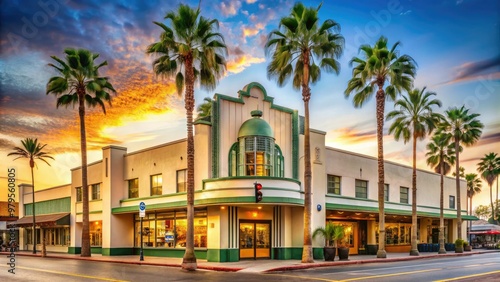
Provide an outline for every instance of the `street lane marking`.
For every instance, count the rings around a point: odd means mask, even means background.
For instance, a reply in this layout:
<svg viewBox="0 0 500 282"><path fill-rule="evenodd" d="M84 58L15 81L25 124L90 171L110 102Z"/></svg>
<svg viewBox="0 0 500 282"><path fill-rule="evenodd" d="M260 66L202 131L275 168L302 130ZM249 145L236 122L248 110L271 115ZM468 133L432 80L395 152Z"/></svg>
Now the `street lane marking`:
<svg viewBox="0 0 500 282"><path fill-rule="evenodd" d="M368 279L385 277L398 276L410 274L420 273L427 272L442 270L442 268L435 268L437 269L432 269L416 271L404 272L388 274L378 275L369 276L353 278L341 280L339 281L352 281Z"/></svg>
<svg viewBox="0 0 500 282"><path fill-rule="evenodd" d="M120 280L108 278L99 277L95 276L83 275L71 273L55 271L51 270L47 270L35 268L26 267L20 266L16 266L16 269L23 269L50 273L63 275L79 277L84 278L99 280L107 281L120 282L130 282L126 280Z"/></svg>
<svg viewBox="0 0 500 282"><path fill-rule="evenodd" d="M469 278L476 277L493 274L500 273L500 270L496 271L494 271L477 274L470 275L458 277L446 279L440 280L436 280L433 282L443 282L452 281Z"/></svg>

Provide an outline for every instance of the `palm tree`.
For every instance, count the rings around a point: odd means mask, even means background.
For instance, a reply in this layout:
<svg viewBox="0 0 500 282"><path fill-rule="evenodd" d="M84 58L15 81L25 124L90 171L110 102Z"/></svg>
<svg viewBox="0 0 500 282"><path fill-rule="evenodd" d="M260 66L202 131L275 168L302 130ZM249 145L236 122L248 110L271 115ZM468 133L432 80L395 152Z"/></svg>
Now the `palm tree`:
<svg viewBox="0 0 500 282"><path fill-rule="evenodd" d="M209 91L214 90L218 80L225 72L225 56L227 51L223 36L216 31L219 22L215 19L209 19L200 15L200 7L195 10L186 5L181 4L176 12L170 10L164 18L170 21L170 27L160 22L153 22L162 29L159 41L148 46L146 52L157 57L153 62L153 68L156 75L164 77L175 77L177 92L180 96L184 91L184 98L187 121L187 216L186 249L182 264L183 269L196 270L197 266L194 250L194 155L193 120L193 111L195 107L194 90L194 83L199 81L201 88Z"/></svg>
<svg viewBox="0 0 500 282"><path fill-rule="evenodd" d="M491 152L487 154L482 158L481 157L481 162L477 164L478 168L477 169L483 179L488 183L490 190L490 199L492 215L492 218L495 223L496 219L496 210L494 206L493 196L492 189L492 185L494 181L497 177L500 172L498 165L498 158L496 153Z"/></svg>
<svg viewBox="0 0 500 282"><path fill-rule="evenodd" d="M32 189L32 207L33 225L32 230L33 254L36 254L36 238L35 234L36 229L35 210L35 193L34 176L33 169L35 165L35 160L40 160L44 162L50 166L50 165L46 159L55 159L47 153L42 151L47 144L42 145L41 143L38 143L37 139L27 138L21 141L23 147L14 147L14 152L9 152L8 156L12 155L17 156L14 160L21 158L29 159L29 163L31 171Z"/></svg>
<svg viewBox="0 0 500 282"><path fill-rule="evenodd" d="M337 59L342 55L344 46L344 39L340 33L340 25L329 18L321 24L318 15L321 4L316 8L307 8L301 3L296 3L288 16L281 18L279 28L269 34L265 47L267 54L272 53L272 59L267 68L268 78L275 79L280 87L284 86L291 77L293 81L293 88L297 90L301 89L304 103L305 122L304 127L304 161L305 165L304 174L304 244L302 258L303 263L313 262L312 249L311 214L311 188L312 178L310 148L309 105L311 94L310 83L315 83L320 80L322 70L329 73L333 72L338 74L340 70L340 65Z"/></svg>
<svg viewBox="0 0 500 282"><path fill-rule="evenodd" d="M440 131L450 135L455 146L455 157L456 161L455 166L456 166L455 170L457 206L457 235L459 239L462 239L462 227L461 206L460 183L459 161L460 145L471 146L476 143L482 133L482 129L484 126L477 118L481 114L469 114L469 110L462 106L461 108L455 107L445 111L445 120L441 126Z"/></svg>
<svg viewBox="0 0 500 282"><path fill-rule="evenodd" d="M83 214L81 253L82 257L91 257L90 242L89 215L89 198L87 172L87 146L85 124L85 113L86 107L93 107L100 106L105 114L106 112L104 102L108 102L111 106L111 98L110 93L116 92L107 77L103 77L99 75L99 68L107 65L107 60L97 65L95 61L100 55L89 50L68 48L63 51L66 55L65 61L55 56L51 56L57 63L56 65L49 63L48 65L54 68L60 74L49 79L46 88L46 94L54 94L57 98L56 107L63 106L78 105L79 119L80 123L81 151L82 165L81 163L82 177L82 216Z"/></svg>
<svg viewBox="0 0 500 282"><path fill-rule="evenodd" d="M441 101L433 98L437 93L431 92L425 92L426 86L422 90L414 89L408 93L408 96L404 96L395 103L395 110L388 113L387 120L395 119L389 129L389 134L394 133L395 140L398 141L402 137L405 143L412 139L413 145L413 160L412 183L412 235L410 255L416 256L420 255L417 248L417 186L416 163L416 159L417 139L423 140L429 133L430 135L443 118L441 114L433 112L433 106L441 107Z"/></svg>
<svg viewBox="0 0 500 282"><path fill-rule="evenodd" d="M477 174L473 173L470 173L465 175L465 177L467 185L467 195L469 198L469 215L472 215L472 200L475 195L481 192L482 184L480 179L479 179Z"/></svg>
<svg viewBox="0 0 500 282"><path fill-rule="evenodd" d="M363 54L362 58L354 57L349 63L356 66L353 69L352 76L344 93L346 98L353 94L353 103L356 108L362 107L376 91L376 109L377 131L378 161L378 192L379 214L379 248L377 254L377 258L386 258L385 241L384 182L385 184L384 170L383 141L384 109L386 100L396 100L396 95L405 90L410 92L416 72L416 63L410 56L406 55L399 56L396 49L401 44L397 41L390 50L387 46L387 38L381 36L373 47L368 45L361 45L360 50ZM389 84L384 91L384 86L387 81Z"/></svg>
<svg viewBox="0 0 500 282"><path fill-rule="evenodd" d="M197 110L198 114L197 119L200 119L206 117L211 116L212 112L212 99L208 97L204 97L204 102L198 106Z"/></svg>
<svg viewBox="0 0 500 282"><path fill-rule="evenodd" d="M459 168L459 177L461 178L465 178L465 168L461 166ZM456 176L456 172L453 172L452 175L453 176L455 177Z"/></svg>
<svg viewBox="0 0 500 282"><path fill-rule="evenodd" d="M451 139L449 135L440 133L442 134L434 134L430 143L427 144L427 148L428 152L426 154L427 160L427 164L434 168L435 172L440 174L440 218L439 241L440 247L438 253L441 254L445 254L446 252L444 244L444 215L443 211L444 207L444 176L450 172L451 168L455 161L455 148L454 144L451 144Z"/></svg>

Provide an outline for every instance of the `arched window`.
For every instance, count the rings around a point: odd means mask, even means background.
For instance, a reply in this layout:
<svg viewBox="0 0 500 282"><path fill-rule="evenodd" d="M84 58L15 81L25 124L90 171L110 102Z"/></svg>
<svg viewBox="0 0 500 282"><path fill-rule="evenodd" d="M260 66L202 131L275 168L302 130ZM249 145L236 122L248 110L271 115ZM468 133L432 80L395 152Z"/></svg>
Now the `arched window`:
<svg viewBox="0 0 500 282"><path fill-rule="evenodd" d="M249 137L241 138L239 142L235 142L231 147L228 158L229 164L229 176L265 176L284 177L284 157L279 146L275 144L273 139L271 138L260 136L253 136Z"/></svg>
<svg viewBox="0 0 500 282"><path fill-rule="evenodd" d="M265 120L261 119L262 115L262 111L258 110L253 110L251 114L253 118L246 120L241 126L238 133L238 142L234 143L231 147L228 160L229 164L229 176L274 176L283 177L283 156L281 151L278 146L274 144L274 137L273 130Z"/></svg>

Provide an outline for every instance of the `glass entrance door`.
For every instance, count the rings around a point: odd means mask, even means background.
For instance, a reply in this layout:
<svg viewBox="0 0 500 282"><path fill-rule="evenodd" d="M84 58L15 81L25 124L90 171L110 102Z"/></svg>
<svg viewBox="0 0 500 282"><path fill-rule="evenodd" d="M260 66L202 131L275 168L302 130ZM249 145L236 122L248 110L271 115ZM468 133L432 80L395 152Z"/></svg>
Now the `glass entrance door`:
<svg viewBox="0 0 500 282"><path fill-rule="evenodd" d="M271 238L271 234L270 230L271 222L260 222L250 221L248 222L240 222L240 232L239 236L240 244L240 259L247 259L266 258L270 258Z"/></svg>

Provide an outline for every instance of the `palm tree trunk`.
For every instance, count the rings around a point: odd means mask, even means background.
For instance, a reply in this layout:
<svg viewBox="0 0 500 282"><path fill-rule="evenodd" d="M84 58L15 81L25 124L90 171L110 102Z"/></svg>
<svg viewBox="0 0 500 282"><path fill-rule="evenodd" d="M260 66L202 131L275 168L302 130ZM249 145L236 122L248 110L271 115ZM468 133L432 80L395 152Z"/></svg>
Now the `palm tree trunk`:
<svg viewBox="0 0 500 282"><path fill-rule="evenodd" d="M457 238L462 239L462 226L461 207L460 186L460 182L459 177L460 177L459 164L459 142L458 137L455 137L455 142L456 162L456 180L457 206Z"/></svg>
<svg viewBox="0 0 500 282"><path fill-rule="evenodd" d="M312 244L311 215L311 191L312 173L310 153L310 141L309 108L309 103L311 96L309 85L309 69L310 59L308 51L303 51L304 65L302 80L302 96L304 103L304 110L305 114L304 125L304 164L305 162L304 171L304 242L302 258L302 263L313 263Z"/></svg>
<svg viewBox="0 0 500 282"><path fill-rule="evenodd" d="M304 133L305 137L304 144L304 160L305 164L304 177L304 244L302 258L302 263L313 263L312 246L311 223L311 189L312 173L310 155L310 138L309 115L309 111L310 89L308 86L302 87L303 95L305 116Z"/></svg>
<svg viewBox="0 0 500 282"><path fill-rule="evenodd" d="M443 214L444 206L444 169L443 152L441 149L440 156L440 218L439 239L439 243L440 247L438 253L439 254L445 254L446 252L444 244L444 212Z"/></svg>
<svg viewBox="0 0 500 282"><path fill-rule="evenodd" d="M410 256L418 256L419 254L417 247L417 207L416 209L417 203L417 187L416 164L416 153L417 137L416 132L414 127L413 132L413 154L412 185L412 218L411 241L411 245Z"/></svg>
<svg viewBox="0 0 500 282"><path fill-rule="evenodd" d="M35 210L35 193L34 178L34 174L33 170L34 166L34 161L31 157L30 160L31 175L32 183L32 206L33 226L33 230L32 234L33 242L33 254L36 254L36 229Z"/></svg>
<svg viewBox="0 0 500 282"><path fill-rule="evenodd" d="M376 108L377 130L378 163L378 193L379 215L379 247L377 253L377 258L386 258L387 256L385 249L385 242L386 238L385 231L384 191L385 178L384 175L384 166L383 143L383 135L384 115L385 97L383 88L383 84L378 83L379 88L376 95Z"/></svg>
<svg viewBox="0 0 500 282"><path fill-rule="evenodd" d="M493 198L492 188L492 184L489 184L490 192L490 197L491 209L492 213L491 214L493 223L495 223L495 212Z"/></svg>
<svg viewBox="0 0 500 282"><path fill-rule="evenodd" d="M194 251L194 159L195 155L194 148L193 125L194 95L194 80L193 59L191 55L186 58L186 69L185 67L186 77L185 106L187 119L187 220L186 243L186 248L182 263L182 268L191 271L195 271L197 267L196 257Z"/></svg>
<svg viewBox="0 0 500 282"><path fill-rule="evenodd" d="M89 222L89 195L87 173L87 160L85 120L85 115L84 94L79 93L79 108L80 130L81 139L82 175L82 233L81 256L84 257L91 257L90 245Z"/></svg>

